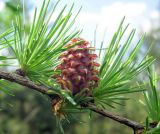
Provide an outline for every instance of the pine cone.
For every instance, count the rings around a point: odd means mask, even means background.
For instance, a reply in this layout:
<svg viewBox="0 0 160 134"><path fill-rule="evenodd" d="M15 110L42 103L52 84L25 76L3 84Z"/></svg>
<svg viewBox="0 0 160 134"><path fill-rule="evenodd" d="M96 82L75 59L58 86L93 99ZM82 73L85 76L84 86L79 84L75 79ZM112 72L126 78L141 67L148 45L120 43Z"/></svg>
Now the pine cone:
<svg viewBox="0 0 160 134"><path fill-rule="evenodd" d="M69 43L65 45L65 47L69 47L69 49L60 55L59 59L62 61L61 64L56 67L56 70L60 70L61 72L60 74L54 75L53 76L63 89L67 89L72 91L73 95L74 95L84 89L88 89L90 90L95 87L98 86L98 82L99 80L98 75L99 71L98 70L99 64L95 62L95 60L97 57L97 55L90 52L93 52L93 48L92 50L90 46L89 48L89 42L88 42L81 38L73 38ZM78 45L75 45L75 43L78 43Z"/></svg>

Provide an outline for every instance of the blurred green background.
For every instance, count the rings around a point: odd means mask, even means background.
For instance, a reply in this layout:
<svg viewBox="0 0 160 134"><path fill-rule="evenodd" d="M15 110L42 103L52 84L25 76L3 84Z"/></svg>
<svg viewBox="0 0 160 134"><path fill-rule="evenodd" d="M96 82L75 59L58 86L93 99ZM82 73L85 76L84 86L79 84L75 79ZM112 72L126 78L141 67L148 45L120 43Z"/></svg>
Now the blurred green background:
<svg viewBox="0 0 160 134"><path fill-rule="evenodd" d="M50 103L46 97L36 92L18 85L14 84L13 87L12 93L14 96L5 94L0 92L0 134L58 134L60 133L56 125L54 114L52 112ZM96 114L93 114L91 119L89 118L89 114L88 113L77 116L77 121L74 121L69 124L64 124L64 129L66 134L124 134L129 134L132 132L129 128L109 119ZM107 108L108 110L123 116L134 120L143 123L147 115L145 111L138 101L139 99L143 99L142 93L134 93L136 94L127 95L133 99L127 101L121 102L124 106L118 106L117 104L116 109ZM153 43L153 46L151 50L150 54L154 56L157 60L156 62L157 72L159 72L160 58L160 52L159 54L160 46L160 22L159 26L150 30L147 35L147 38L144 45L143 49L149 48L151 43ZM19 2L15 0L5 1L5 6L0 12L0 26L1 32L7 28L10 27L15 14L17 13L16 7ZM30 9L26 1L26 13L28 13ZM3 68L6 69L8 68Z"/></svg>

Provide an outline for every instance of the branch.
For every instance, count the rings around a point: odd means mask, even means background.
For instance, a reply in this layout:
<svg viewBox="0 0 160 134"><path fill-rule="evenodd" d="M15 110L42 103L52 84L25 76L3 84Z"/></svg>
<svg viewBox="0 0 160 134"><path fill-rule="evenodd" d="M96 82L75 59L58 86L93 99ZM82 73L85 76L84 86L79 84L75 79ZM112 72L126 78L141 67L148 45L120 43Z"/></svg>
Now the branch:
<svg viewBox="0 0 160 134"><path fill-rule="evenodd" d="M134 130L134 134L138 134L142 133L143 130L144 132L144 126L136 122L131 120L112 113L102 109L97 108L95 105L96 104L91 103L89 104L84 104L83 107L91 110L92 111L93 111L101 115L109 118L120 123L129 127L133 129ZM17 74L10 73L3 71L0 70L0 79L4 79L10 81L10 82L14 82L29 88L37 91L47 95L53 100L54 98L52 97L47 93L49 89L45 87L41 86L38 85L28 79ZM55 99L57 99L56 97Z"/></svg>
<svg viewBox="0 0 160 134"><path fill-rule="evenodd" d="M137 134L141 131L141 132L144 131L144 126L136 122L126 118L120 116L112 113L110 112L96 107L95 104L90 104L92 103L88 104L87 105L86 107L91 110L101 115L109 118L120 123L129 127L133 129L134 133Z"/></svg>
<svg viewBox="0 0 160 134"><path fill-rule="evenodd" d="M0 70L0 78L3 79L7 80L11 82L14 82L29 88L32 89L33 89L44 94L47 94L48 88L41 86L37 85L33 82L28 79L21 76L17 74L10 73L3 71Z"/></svg>

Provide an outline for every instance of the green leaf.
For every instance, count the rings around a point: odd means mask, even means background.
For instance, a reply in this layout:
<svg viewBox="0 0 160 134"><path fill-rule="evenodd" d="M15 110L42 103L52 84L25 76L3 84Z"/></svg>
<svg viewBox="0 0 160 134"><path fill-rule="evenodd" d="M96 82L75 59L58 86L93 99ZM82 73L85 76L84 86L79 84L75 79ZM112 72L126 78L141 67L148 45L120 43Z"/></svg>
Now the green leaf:
<svg viewBox="0 0 160 134"><path fill-rule="evenodd" d="M70 94L69 96L69 92L66 90L60 90L60 91L63 96L64 97L70 102L74 105L76 105L77 104L71 96Z"/></svg>
<svg viewBox="0 0 160 134"><path fill-rule="evenodd" d="M154 67L151 68L153 69L149 68L148 68L149 84L149 86L148 84L146 88L148 89L143 93L144 95L144 99L143 104L148 114L148 116L154 123L154 121L159 122L160 120L160 114L159 116L160 110L160 97L158 93L157 86L157 76L155 72ZM148 88L149 87L151 88Z"/></svg>

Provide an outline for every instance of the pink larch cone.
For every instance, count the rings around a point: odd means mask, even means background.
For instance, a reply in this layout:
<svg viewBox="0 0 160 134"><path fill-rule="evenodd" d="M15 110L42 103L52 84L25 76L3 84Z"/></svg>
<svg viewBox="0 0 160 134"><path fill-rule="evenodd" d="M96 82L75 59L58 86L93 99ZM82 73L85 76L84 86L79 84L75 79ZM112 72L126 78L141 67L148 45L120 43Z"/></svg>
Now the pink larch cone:
<svg viewBox="0 0 160 134"><path fill-rule="evenodd" d="M82 90L86 88L91 89L97 86L98 86L98 82L99 80L98 75L99 71L98 70L99 64L95 62L97 55L90 52L93 52L93 48L92 51L90 45L89 47L89 42L88 42L81 38L73 38L69 43L64 46L66 47L70 47L69 49L60 55L59 59L62 61L61 64L56 67L56 70L60 70L61 72L61 73L57 75L53 75L53 78L55 78L58 84L59 83L63 89L67 89L71 91L73 94L73 95L80 92ZM72 47L75 43L78 43L79 41L79 44Z"/></svg>

